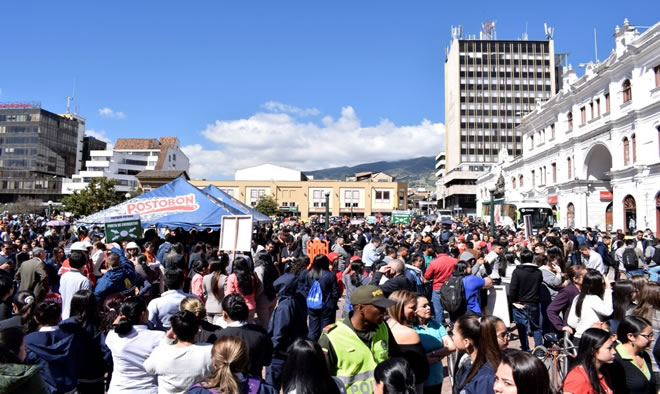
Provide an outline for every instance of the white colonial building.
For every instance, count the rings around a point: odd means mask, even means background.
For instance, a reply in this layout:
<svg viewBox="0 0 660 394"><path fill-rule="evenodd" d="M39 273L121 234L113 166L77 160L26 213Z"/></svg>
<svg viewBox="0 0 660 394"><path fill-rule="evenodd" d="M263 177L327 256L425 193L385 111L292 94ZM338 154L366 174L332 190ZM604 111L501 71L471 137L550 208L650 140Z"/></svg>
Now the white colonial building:
<svg viewBox="0 0 660 394"><path fill-rule="evenodd" d="M625 19L623 28L616 27L615 37L616 47L605 61L586 65L585 74L580 78L569 68L565 75L562 90L525 117L519 127L523 135L523 154L515 158L501 157L500 162L491 172L478 179L478 207L491 198L489 192L501 175L505 181L505 201L520 201L533 200L546 202L552 206L561 227L594 228L631 231L648 228L660 234L660 22L641 33Z"/></svg>

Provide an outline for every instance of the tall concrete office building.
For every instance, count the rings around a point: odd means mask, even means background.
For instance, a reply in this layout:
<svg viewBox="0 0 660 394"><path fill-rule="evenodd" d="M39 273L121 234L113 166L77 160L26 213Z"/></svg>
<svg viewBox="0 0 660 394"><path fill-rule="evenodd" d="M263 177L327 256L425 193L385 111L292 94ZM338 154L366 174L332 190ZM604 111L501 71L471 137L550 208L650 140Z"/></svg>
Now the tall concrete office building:
<svg viewBox="0 0 660 394"><path fill-rule="evenodd" d="M460 214L476 213L476 179L491 168L504 153L515 157L522 153L522 135L516 128L524 115L533 110L538 103L548 100L555 92L555 67L554 44L550 33L547 40L540 41L523 39L517 40L494 40L494 24L484 24L484 30L478 38L474 36L462 37L462 27L452 28L452 41L446 53L445 70L445 82L446 162L444 174L439 174L439 183L444 186L445 205Z"/></svg>

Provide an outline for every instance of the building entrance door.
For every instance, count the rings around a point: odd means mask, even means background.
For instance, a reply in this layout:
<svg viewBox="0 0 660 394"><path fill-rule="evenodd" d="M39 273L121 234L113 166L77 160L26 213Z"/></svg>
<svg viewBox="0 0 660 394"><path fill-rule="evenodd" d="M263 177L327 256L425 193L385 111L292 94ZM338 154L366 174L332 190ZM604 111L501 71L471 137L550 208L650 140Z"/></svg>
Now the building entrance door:
<svg viewBox="0 0 660 394"><path fill-rule="evenodd" d="M607 206L605 216L606 216L605 220L606 226L606 230L609 234L610 233L612 232L613 222L613 203L611 203Z"/></svg>
<svg viewBox="0 0 660 394"><path fill-rule="evenodd" d="M624 198L623 204L624 206L624 223L625 233L628 235L633 235L637 227L636 208L636 202L633 196L629 195Z"/></svg>

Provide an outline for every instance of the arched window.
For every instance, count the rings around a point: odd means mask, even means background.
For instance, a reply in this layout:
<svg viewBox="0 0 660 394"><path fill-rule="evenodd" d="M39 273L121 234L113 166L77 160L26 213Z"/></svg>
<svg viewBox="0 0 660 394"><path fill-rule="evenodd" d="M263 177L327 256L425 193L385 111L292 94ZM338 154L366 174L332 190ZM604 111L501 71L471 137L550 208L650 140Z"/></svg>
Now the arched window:
<svg viewBox="0 0 660 394"><path fill-rule="evenodd" d="M519 178L519 184L521 188L524 186L523 179L523 175L520 175Z"/></svg>
<svg viewBox="0 0 660 394"><path fill-rule="evenodd" d="M624 153L623 151L624 157L624 165L628 165L630 160L629 153L629 141L627 137L624 137L623 141L623 145Z"/></svg>
<svg viewBox="0 0 660 394"><path fill-rule="evenodd" d="M623 98L623 102L625 103L632 100L632 96L631 83L629 79L627 79L623 82L622 86Z"/></svg>
<svg viewBox="0 0 660 394"><path fill-rule="evenodd" d="M569 129L569 131L573 129L573 119L572 112L569 112L567 115L568 131Z"/></svg>
<svg viewBox="0 0 660 394"><path fill-rule="evenodd" d="M512 188L515 189L516 187L516 178L514 177L513 176L511 181L512 183Z"/></svg>
<svg viewBox="0 0 660 394"><path fill-rule="evenodd" d="M636 163L636 136L634 133L631 137L632 149L632 163Z"/></svg>
<svg viewBox="0 0 660 394"><path fill-rule="evenodd" d="M570 181L572 178L572 161L570 157L567 160L567 172L568 180Z"/></svg>

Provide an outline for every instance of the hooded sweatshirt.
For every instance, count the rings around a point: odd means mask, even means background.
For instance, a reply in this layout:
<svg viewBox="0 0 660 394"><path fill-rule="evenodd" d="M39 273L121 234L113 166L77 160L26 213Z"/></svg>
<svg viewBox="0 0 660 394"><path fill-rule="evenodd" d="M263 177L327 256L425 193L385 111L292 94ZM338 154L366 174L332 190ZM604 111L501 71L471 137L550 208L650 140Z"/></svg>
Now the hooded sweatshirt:
<svg viewBox="0 0 660 394"><path fill-rule="evenodd" d="M77 377L78 360L77 355L85 351L79 347L79 343L72 334L64 331L57 327L45 327L39 331L28 334L26 337L27 356L25 362L29 364L38 364L41 368L40 373L43 380L46 384L51 394L65 394L77 388Z"/></svg>
<svg viewBox="0 0 660 394"><path fill-rule="evenodd" d="M509 291L509 301L513 303L515 302L525 304L539 305L540 297L540 292L543 279L542 273L536 265L532 263L528 263L517 266L512 275Z"/></svg>
<svg viewBox="0 0 660 394"><path fill-rule="evenodd" d="M306 298L297 291L297 283L296 276L290 273L286 273L274 281L274 287L277 292L278 304L271 318L268 330L273 346L273 352L274 356L279 358L286 357L288 347L297 337L307 338L307 315Z"/></svg>
<svg viewBox="0 0 660 394"><path fill-rule="evenodd" d="M109 295L115 293L120 293L127 295L133 291L136 281L136 275L133 263L128 260L120 249L114 248L113 247L112 252L116 253L120 256L121 264L108 271L99 279L94 292L97 299L101 302Z"/></svg>
<svg viewBox="0 0 660 394"><path fill-rule="evenodd" d="M42 394L48 394L49 392L39 373L40 367L36 365L14 364L0 364L0 392L7 394L19 393Z"/></svg>

